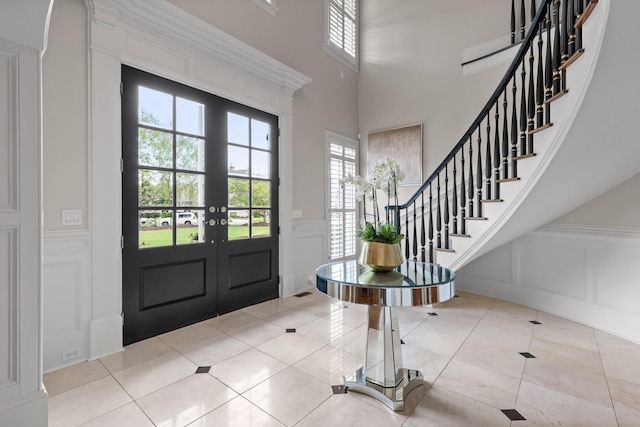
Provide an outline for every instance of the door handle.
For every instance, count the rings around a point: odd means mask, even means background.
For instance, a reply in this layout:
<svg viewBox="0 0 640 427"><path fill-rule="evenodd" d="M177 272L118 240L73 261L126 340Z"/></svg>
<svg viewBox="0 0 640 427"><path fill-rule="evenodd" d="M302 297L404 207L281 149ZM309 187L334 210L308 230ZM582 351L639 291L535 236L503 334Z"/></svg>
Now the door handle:
<svg viewBox="0 0 640 427"><path fill-rule="evenodd" d="M216 221L215 219L211 219L206 223L210 226L214 226L216 225Z"/></svg>

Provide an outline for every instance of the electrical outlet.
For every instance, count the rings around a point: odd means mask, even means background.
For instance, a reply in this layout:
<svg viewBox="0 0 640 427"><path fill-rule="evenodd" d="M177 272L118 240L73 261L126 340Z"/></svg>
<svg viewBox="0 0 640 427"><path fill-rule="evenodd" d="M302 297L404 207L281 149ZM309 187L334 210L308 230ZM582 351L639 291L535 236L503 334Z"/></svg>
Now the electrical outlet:
<svg viewBox="0 0 640 427"><path fill-rule="evenodd" d="M66 361L79 357L81 354L81 349L79 348L76 348L65 351L62 352L62 362Z"/></svg>

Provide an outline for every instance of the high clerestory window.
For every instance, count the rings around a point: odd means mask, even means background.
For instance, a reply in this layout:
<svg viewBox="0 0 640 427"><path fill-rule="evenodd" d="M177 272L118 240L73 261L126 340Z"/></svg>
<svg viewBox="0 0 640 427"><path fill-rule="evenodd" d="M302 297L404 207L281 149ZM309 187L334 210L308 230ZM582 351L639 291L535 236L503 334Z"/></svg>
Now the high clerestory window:
<svg viewBox="0 0 640 427"><path fill-rule="evenodd" d="M252 0L254 4L255 4L263 9L275 17L277 12L276 5L276 0Z"/></svg>
<svg viewBox="0 0 640 427"><path fill-rule="evenodd" d="M358 72L358 0L325 0L325 50L336 58Z"/></svg>

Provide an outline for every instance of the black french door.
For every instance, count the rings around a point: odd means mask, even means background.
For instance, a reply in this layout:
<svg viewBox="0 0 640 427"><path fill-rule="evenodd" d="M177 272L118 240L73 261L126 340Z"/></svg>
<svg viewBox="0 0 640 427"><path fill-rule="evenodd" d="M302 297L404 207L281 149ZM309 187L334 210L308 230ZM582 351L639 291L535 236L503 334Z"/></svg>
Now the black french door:
<svg viewBox="0 0 640 427"><path fill-rule="evenodd" d="M278 124L275 116L124 65L122 69L122 188L124 345L278 296Z"/></svg>

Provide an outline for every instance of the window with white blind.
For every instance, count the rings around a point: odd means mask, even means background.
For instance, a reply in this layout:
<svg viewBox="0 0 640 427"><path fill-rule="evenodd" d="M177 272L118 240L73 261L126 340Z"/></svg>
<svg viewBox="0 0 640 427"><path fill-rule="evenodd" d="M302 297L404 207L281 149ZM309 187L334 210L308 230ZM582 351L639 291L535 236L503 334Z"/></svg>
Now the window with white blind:
<svg viewBox="0 0 640 427"><path fill-rule="evenodd" d="M358 72L358 0L325 0L325 50L336 58Z"/></svg>
<svg viewBox="0 0 640 427"><path fill-rule="evenodd" d="M343 178L350 174L355 176L358 172L358 144L355 140L327 131L328 171L329 231L329 260L337 260L355 257L357 248L356 243L356 233L358 225L357 206L353 185L347 184L342 186L340 182Z"/></svg>

